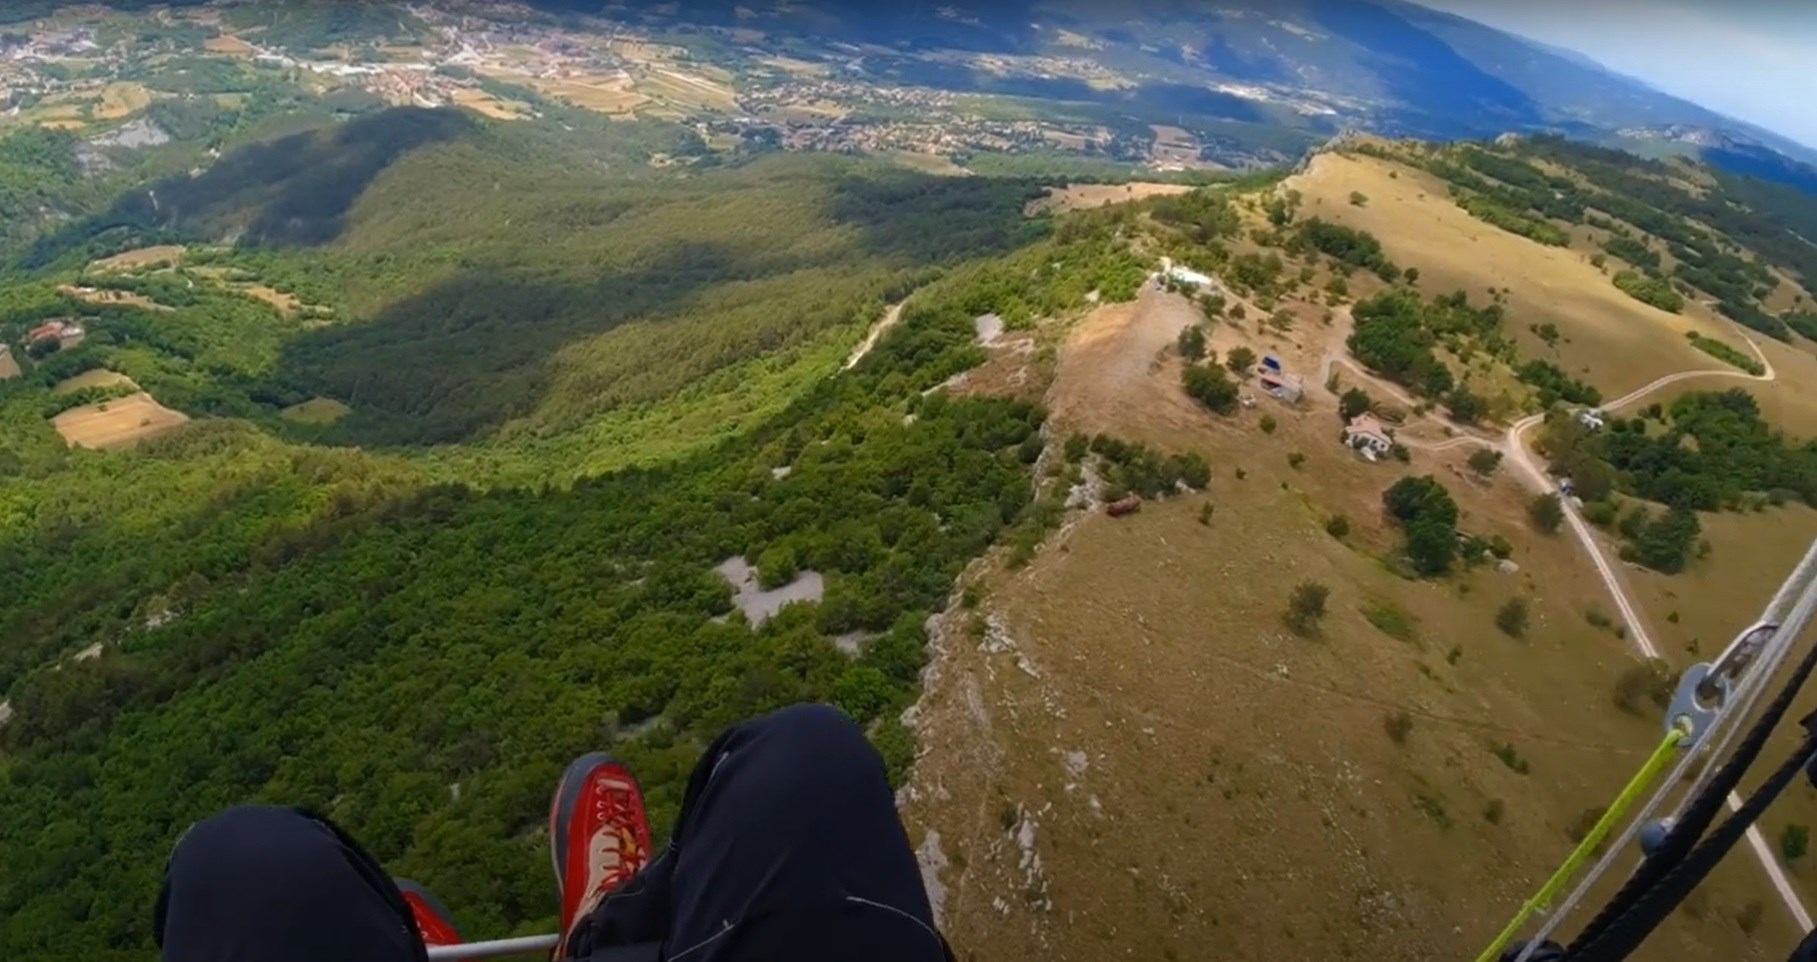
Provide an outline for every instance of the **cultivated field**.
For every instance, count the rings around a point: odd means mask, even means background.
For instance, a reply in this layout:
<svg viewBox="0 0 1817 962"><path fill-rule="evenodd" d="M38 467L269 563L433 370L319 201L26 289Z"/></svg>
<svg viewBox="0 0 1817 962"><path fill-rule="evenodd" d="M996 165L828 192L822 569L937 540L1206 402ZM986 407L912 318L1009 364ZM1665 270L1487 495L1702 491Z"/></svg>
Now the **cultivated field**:
<svg viewBox="0 0 1817 962"><path fill-rule="evenodd" d="M251 44L238 37L230 35L223 35L207 39L204 43L204 48L211 52L235 56L249 57L253 55L254 49Z"/></svg>
<svg viewBox="0 0 1817 962"><path fill-rule="evenodd" d="M128 305L161 312L170 312L175 309L157 302L138 294L122 291L62 285L57 288L60 293L91 304L114 305Z"/></svg>
<svg viewBox="0 0 1817 962"><path fill-rule="evenodd" d="M179 263L188 249L181 245L161 245L136 249L91 262L86 269L92 272L128 272Z"/></svg>
<svg viewBox="0 0 1817 962"><path fill-rule="evenodd" d="M1170 196L1190 192L1193 188L1187 185L1159 183L1131 183L1114 185L1080 184L1048 189L1048 197L1030 203L1028 210L1029 215L1052 212L1056 213L1097 208L1111 204L1139 200L1154 196Z"/></svg>
<svg viewBox="0 0 1817 962"><path fill-rule="evenodd" d="M149 394L141 393L103 403L78 407L62 413L52 419L53 425L69 446L105 450L130 447L146 439L167 433L190 420L185 414L162 407Z"/></svg>
<svg viewBox="0 0 1817 962"><path fill-rule="evenodd" d="M470 88L462 88L454 92L454 100L457 105L467 107L493 119L512 120L522 119L529 115L522 104L503 101L482 90Z"/></svg>
<svg viewBox="0 0 1817 962"><path fill-rule="evenodd" d="M53 389L53 394L67 394L89 388L102 388L120 385L137 386L132 380L124 374L104 369L94 369L59 382Z"/></svg>
<svg viewBox="0 0 1817 962"><path fill-rule="evenodd" d="M1210 492L1147 505L1131 519L1076 514L1026 570L981 572L981 608L947 613L920 718L921 751L906 810L925 864L935 865L943 920L963 956L1065 959L1201 957L1207 945L1232 958L1472 958L1571 846L1566 830L1590 807L1605 804L1660 736L1656 712L1630 717L1612 706L1613 681L1633 660L1625 641L1587 624L1582 612L1605 601L1588 563L1568 539L1531 536L1524 519L1525 490L1504 474L1483 485L1461 478L1462 450L1416 455L1412 467L1366 464L1338 447L1336 414L1324 403L1293 411L1268 399L1228 419L1201 412L1178 394L1179 363L1165 348L1185 316L1179 299L1155 295L1093 313L1072 330L1050 397L1056 438L1084 428L1205 455L1215 470ZM1506 575L1489 566L1442 583L1403 581L1384 565L1399 536L1382 518L1379 492L1408 471L1438 475L1461 505L1465 531L1508 537L1520 572ZM1645 947L1639 958L1778 958L1796 937L1754 867L1739 860ZM1331 586L1330 612L1318 637L1298 638L1280 623L1288 592L1304 579ZM1532 627L1518 641L1495 629L1494 610L1516 594L1529 600ZM1756 899L1766 911L1752 936L1734 921ZM1342 542L1322 530L1331 514L1347 515L1353 529ZM1272 435L1257 429L1264 414L1279 422ZM1403 714L1398 742L1386 720Z"/></svg>
<svg viewBox="0 0 1817 962"><path fill-rule="evenodd" d="M99 104L93 109L92 118L102 121L124 119L142 110L151 104L151 94L142 84L122 82L109 84L101 90Z"/></svg>

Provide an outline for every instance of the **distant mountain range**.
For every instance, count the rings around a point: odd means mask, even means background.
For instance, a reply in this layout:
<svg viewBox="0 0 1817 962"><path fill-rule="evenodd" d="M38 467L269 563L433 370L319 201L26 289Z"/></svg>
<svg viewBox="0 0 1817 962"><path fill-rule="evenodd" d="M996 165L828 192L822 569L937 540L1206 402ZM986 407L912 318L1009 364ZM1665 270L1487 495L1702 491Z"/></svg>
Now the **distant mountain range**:
<svg viewBox="0 0 1817 962"><path fill-rule="evenodd" d="M1137 103L1191 117L1292 126L1316 134L1358 128L1389 135L1442 139L1487 137L1507 132L1549 131L1651 154L1667 152L1697 156L1736 170L1817 188L1817 150L1654 89L1576 54L1402 0L967 0L874 3L867 0L686 0L657 7L624 2L604 8L609 16L735 28L789 40L795 52L844 56L856 48L863 68L902 82L1069 101ZM542 8L600 13L599 0L538 0Z"/></svg>

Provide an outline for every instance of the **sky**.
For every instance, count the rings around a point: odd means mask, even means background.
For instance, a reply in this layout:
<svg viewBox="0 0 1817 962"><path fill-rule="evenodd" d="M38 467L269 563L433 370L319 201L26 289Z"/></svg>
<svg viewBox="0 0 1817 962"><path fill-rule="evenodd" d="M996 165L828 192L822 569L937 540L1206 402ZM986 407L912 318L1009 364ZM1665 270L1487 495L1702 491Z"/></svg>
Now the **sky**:
<svg viewBox="0 0 1817 962"><path fill-rule="evenodd" d="M1422 5L1460 15L1510 32L1583 53L1615 71L1641 79L1660 90L1753 123L1817 149L1817 27L1817 3L1810 0L1414 0Z"/></svg>

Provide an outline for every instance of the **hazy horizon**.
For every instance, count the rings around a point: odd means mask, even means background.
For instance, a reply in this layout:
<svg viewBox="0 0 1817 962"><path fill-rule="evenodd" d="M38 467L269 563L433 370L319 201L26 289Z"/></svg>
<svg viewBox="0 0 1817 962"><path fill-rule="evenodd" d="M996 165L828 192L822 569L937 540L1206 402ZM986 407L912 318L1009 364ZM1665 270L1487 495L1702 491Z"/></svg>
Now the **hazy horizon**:
<svg viewBox="0 0 1817 962"><path fill-rule="evenodd" d="M1582 53L1612 70L1634 77L1664 92L1757 125L1817 150L1817 115L1796 92L1817 90L1817 4L1774 3L1757 0L1597 0L1591 3L1566 3L1559 0L1513 3L1502 0L1412 0L1421 5L1458 15L1519 35Z"/></svg>

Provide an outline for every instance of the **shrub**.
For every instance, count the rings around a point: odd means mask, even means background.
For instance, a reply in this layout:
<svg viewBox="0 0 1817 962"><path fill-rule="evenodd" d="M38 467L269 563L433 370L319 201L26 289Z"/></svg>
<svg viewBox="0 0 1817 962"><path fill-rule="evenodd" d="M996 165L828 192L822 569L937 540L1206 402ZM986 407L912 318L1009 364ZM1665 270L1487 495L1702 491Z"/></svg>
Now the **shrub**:
<svg viewBox="0 0 1817 962"><path fill-rule="evenodd" d="M1368 197L1360 191L1352 191L1349 196L1349 203L1354 206L1362 207L1367 205L1368 201Z"/></svg>
<svg viewBox="0 0 1817 962"><path fill-rule="evenodd" d="M1584 809L1566 830L1566 835L1572 843L1580 843L1584 841L1602 818L1607 810L1605 806L1596 806ZM1602 851L1602 846L1598 845L1597 852Z"/></svg>
<svg viewBox="0 0 1817 962"><path fill-rule="evenodd" d="M1287 457L1287 461L1290 467L1295 470L1300 469L1306 460L1306 456L1300 452L1290 452Z"/></svg>
<svg viewBox="0 0 1817 962"><path fill-rule="evenodd" d="M1528 604L1524 598L1517 596L1511 598L1498 609L1495 618L1496 625L1503 633L1515 638L1523 637L1528 626L1529 618Z"/></svg>
<svg viewBox="0 0 1817 962"><path fill-rule="evenodd" d="M1346 516L1340 514L1331 516L1326 522L1325 529L1330 536L1341 539L1350 534L1351 526Z"/></svg>
<svg viewBox="0 0 1817 962"><path fill-rule="evenodd" d="M1238 407L1239 391L1237 384L1230 379L1223 369L1208 365L1192 365L1185 368L1182 375L1182 384L1185 392L1211 411L1226 415L1234 413Z"/></svg>
<svg viewBox="0 0 1817 962"><path fill-rule="evenodd" d="M1365 620L1388 636L1404 642L1412 642L1416 638L1417 630L1413 616L1391 601L1377 602L1362 610Z"/></svg>
<svg viewBox="0 0 1817 962"><path fill-rule="evenodd" d="M1268 415L1264 415L1259 422L1259 426L1263 433L1271 435L1274 433L1277 427L1277 423L1273 417Z"/></svg>
<svg viewBox="0 0 1817 962"><path fill-rule="evenodd" d="M1738 927L1746 934L1754 933L1763 919L1765 909L1762 900L1754 899L1748 902L1736 913L1735 918Z"/></svg>
<svg viewBox="0 0 1817 962"><path fill-rule="evenodd" d="M1564 509L1557 494L1548 492L1536 495L1529 504L1528 510L1529 518L1536 529L1546 534L1553 534L1558 531L1564 520Z"/></svg>
<svg viewBox="0 0 1817 962"><path fill-rule="evenodd" d="M1491 752L1510 770L1523 775L1529 774L1530 768L1528 761L1521 756L1511 743L1491 744Z"/></svg>
<svg viewBox="0 0 1817 962"><path fill-rule="evenodd" d="M1285 619L1289 627L1296 633L1303 635L1311 634L1325 615L1330 591L1328 587L1315 581L1306 581L1296 587L1290 597Z"/></svg>
<svg viewBox="0 0 1817 962"><path fill-rule="evenodd" d="M1404 272L1404 278L1410 284L1415 284L1420 280L1421 273L1417 267L1407 267Z"/></svg>
<svg viewBox="0 0 1817 962"><path fill-rule="evenodd" d="M1505 816L1505 803L1500 799L1492 799L1484 806L1483 818L1491 824L1500 824Z"/></svg>
<svg viewBox="0 0 1817 962"><path fill-rule="evenodd" d="M1214 513L1214 506L1208 502L1201 506L1198 516L1198 522L1202 525L1209 526Z"/></svg>
<svg viewBox="0 0 1817 962"><path fill-rule="evenodd" d="M1801 824L1786 824L1780 835L1780 847L1783 858L1788 862L1795 861L1804 857L1809 852L1810 830L1808 826Z"/></svg>
<svg viewBox="0 0 1817 962"><path fill-rule="evenodd" d="M1340 416L1347 422L1356 417L1371 410L1373 406L1372 400L1368 394L1358 388L1352 388L1345 391L1340 398L1339 407Z"/></svg>
<svg viewBox="0 0 1817 962"><path fill-rule="evenodd" d="M1467 461L1470 468L1481 477L1488 477L1496 471L1503 459L1502 451L1490 448L1479 448L1472 452Z"/></svg>
<svg viewBox="0 0 1817 962"><path fill-rule="evenodd" d="M1675 680L1668 666L1662 660L1650 659L1626 669L1618 678L1613 689L1613 703L1622 712L1641 717L1644 707L1649 703L1656 709L1663 710L1669 706L1675 693Z"/></svg>
<svg viewBox="0 0 1817 962"><path fill-rule="evenodd" d="M1206 340L1203 330L1196 325L1191 325L1182 329L1177 340L1177 345L1181 356L1190 362L1200 361L1206 354Z"/></svg>
<svg viewBox="0 0 1817 962"><path fill-rule="evenodd" d="M1397 745L1401 745L1405 743L1413 727L1413 721L1410 715L1404 711L1397 711L1384 716L1384 728L1391 740Z"/></svg>

